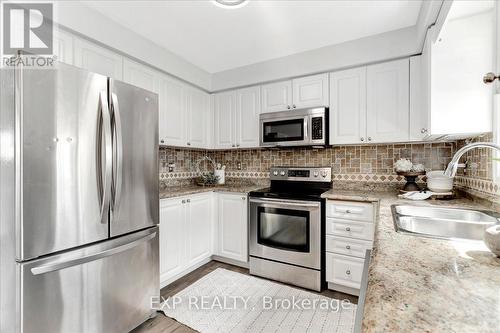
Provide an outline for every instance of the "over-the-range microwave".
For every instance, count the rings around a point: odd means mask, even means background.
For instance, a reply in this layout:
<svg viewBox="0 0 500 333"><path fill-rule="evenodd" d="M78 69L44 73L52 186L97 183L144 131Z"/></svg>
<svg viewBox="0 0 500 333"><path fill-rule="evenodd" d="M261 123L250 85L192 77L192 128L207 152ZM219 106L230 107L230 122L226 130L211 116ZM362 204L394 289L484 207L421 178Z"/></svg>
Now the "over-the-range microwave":
<svg viewBox="0 0 500 333"><path fill-rule="evenodd" d="M323 147L328 144L328 108L322 107L318 108L311 108L277 112L263 113L260 116L260 147L266 147L303 146L312 146Z"/></svg>

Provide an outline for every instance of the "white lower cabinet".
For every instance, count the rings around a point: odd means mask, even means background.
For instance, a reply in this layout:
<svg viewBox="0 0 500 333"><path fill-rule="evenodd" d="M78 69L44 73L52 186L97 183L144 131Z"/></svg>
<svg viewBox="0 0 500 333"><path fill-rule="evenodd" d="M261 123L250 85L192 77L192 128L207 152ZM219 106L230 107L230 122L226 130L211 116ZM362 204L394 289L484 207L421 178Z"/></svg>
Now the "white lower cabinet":
<svg viewBox="0 0 500 333"><path fill-rule="evenodd" d="M372 248L374 232L374 225L377 209L376 203L366 203L332 200L327 200L326 207L326 237L325 241L326 247L326 281L329 283L327 288L350 294L359 295L359 291L362 277L366 250Z"/></svg>
<svg viewBox="0 0 500 333"><path fill-rule="evenodd" d="M212 201L213 193L209 192L186 197L179 197L168 199L164 199L160 201L160 283L161 287L165 286L210 260L213 252L212 247L212 236L213 224L212 212L213 206Z"/></svg>
<svg viewBox="0 0 500 333"><path fill-rule="evenodd" d="M182 201L186 199L178 198L160 200L160 279L162 287L169 283L164 283L181 272L185 266L185 207Z"/></svg>
<svg viewBox="0 0 500 333"><path fill-rule="evenodd" d="M218 248L217 255L230 259L242 262L248 262L248 234L247 211L247 198L246 194L218 193Z"/></svg>
<svg viewBox="0 0 500 333"><path fill-rule="evenodd" d="M327 281L340 285L355 289L359 289L360 288L362 273L363 273L364 259L332 253L326 253L326 277Z"/></svg>
<svg viewBox="0 0 500 333"><path fill-rule="evenodd" d="M162 288L167 285L211 260L213 255L217 255L220 259L229 259L233 262L247 263L248 259L247 195L240 193L221 193L207 192L188 196L165 199L160 200L160 284Z"/></svg>

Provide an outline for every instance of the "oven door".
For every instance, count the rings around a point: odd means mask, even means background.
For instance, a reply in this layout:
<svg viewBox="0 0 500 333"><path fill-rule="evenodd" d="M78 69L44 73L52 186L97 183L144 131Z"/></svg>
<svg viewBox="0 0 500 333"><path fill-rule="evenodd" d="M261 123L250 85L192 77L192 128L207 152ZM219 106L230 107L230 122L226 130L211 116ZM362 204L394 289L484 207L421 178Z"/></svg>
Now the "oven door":
<svg viewBox="0 0 500 333"><path fill-rule="evenodd" d="M320 246L321 242L321 202L254 198L250 198L250 255L252 256L319 270L321 266Z"/></svg>
<svg viewBox="0 0 500 333"><path fill-rule="evenodd" d="M308 129L309 116L291 116L272 119L260 119L260 146L268 147L277 146L297 146L309 144L310 138L309 140Z"/></svg>

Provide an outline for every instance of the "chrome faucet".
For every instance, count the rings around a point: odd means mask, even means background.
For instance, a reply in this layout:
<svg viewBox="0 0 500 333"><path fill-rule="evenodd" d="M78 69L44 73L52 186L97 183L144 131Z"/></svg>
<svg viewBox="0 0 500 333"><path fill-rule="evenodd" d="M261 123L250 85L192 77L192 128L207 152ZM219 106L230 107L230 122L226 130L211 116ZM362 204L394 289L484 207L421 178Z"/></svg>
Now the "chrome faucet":
<svg viewBox="0 0 500 333"><path fill-rule="evenodd" d="M453 157L451 162L448 165L444 173L445 176L451 177L455 177L459 163L460 158L467 152L475 148L490 148L498 150L500 153L500 145L498 144L487 142L478 142L476 143L472 143L465 146L458 150Z"/></svg>

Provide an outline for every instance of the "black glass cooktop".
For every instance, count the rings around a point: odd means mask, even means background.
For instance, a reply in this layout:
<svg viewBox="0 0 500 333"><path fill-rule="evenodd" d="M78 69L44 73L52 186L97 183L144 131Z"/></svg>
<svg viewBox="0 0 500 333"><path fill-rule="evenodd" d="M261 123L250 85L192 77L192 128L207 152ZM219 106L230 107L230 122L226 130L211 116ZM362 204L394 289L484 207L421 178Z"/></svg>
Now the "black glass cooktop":
<svg viewBox="0 0 500 333"><path fill-rule="evenodd" d="M272 183L271 187L255 191L250 192L250 197L259 197L279 199L288 199L316 201L321 201L321 194L329 190L330 186L329 184L302 184L296 183L290 184L290 181L285 184L280 184Z"/></svg>

